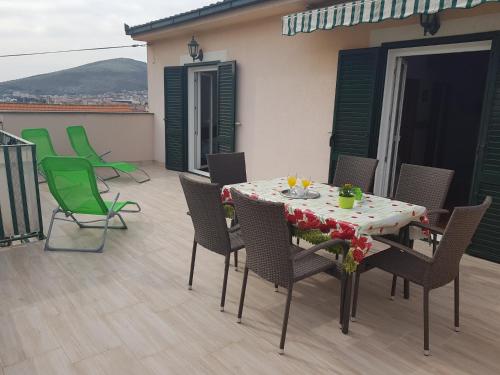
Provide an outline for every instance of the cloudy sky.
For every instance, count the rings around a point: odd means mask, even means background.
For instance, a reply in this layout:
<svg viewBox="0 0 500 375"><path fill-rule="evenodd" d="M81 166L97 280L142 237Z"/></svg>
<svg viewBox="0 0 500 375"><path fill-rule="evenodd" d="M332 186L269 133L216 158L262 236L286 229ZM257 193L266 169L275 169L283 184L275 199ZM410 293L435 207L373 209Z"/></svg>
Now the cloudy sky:
<svg viewBox="0 0 500 375"><path fill-rule="evenodd" d="M0 55L52 50L84 48L130 44L136 43L124 33L123 23L127 23L131 26L162 18L214 2L216 0L0 0ZM0 58L0 82L32 75L50 72L100 60L118 57L127 57L146 61L146 48L129 48L106 51L78 52L54 55Z"/></svg>

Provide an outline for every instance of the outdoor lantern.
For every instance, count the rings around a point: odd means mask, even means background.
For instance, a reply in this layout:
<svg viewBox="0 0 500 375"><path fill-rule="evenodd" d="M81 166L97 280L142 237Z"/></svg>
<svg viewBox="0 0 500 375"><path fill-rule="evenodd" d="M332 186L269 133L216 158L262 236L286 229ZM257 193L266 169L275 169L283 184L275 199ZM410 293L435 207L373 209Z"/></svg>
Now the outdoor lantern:
<svg viewBox="0 0 500 375"><path fill-rule="evenodd" d="M432 35L436 34L440 27L440 22L438 14L420 14L420 24L424 29L424 36L426 36L428 32Z"/></svg>
<svg viewBox="0 0 500 375"><path fill-rule="evenodd" d="M202 61L203 61L203 53L202 49L199 48L199 44L198 43L193 36L191 41L188 43L189 55L193 58L193 62L197 60Z"/></svg>

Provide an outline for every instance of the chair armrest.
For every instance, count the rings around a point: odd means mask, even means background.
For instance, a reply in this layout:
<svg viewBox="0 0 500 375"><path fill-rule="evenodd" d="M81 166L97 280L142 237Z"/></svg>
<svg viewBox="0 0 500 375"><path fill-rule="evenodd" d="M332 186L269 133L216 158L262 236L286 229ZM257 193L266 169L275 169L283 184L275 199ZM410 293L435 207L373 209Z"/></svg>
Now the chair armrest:
<svg viewBox="0 0 500 375"><path fill-rule="evenodd" d="M233 233L239 231L241 229L240 224L235 224L235 225L229 228L228 227L228 232L231 233Z"/></svg>
<svg viewBox="0 0 500 375"><path fill-rule="evenodd" d="M448 214L450 213L449 210L440 208L442 209L432 209L428 210L427 215L444 214Z"/></svg>
<svg viewBox="0 0 500 375"><path fill-rule="evenodd" d="M332 246L338 245L342 245L344 251L344 255L346 254L349 249L349 244L347 241L340 239L333 239L326 241L312 247L308 249L305 249L296 254L293 258L293 260L298 260L308 256L322 249L325 249Z"/></svg>
<svg viewBox="0 0 500 375"><path fill-rule="evenodd" d="M414 221L410 223L410 226L414 226L431 231L433 233L439 234L442 235L444 234L444 229L434 226L427 224L422 223L417 221Z"/></svg>
<svg viewBox="0 0 500 375"><path fill-rule="evenodd" d="M377 236L373 236L372 239L384 244L391 246L391 247L399 250L415 257L419 259L428 263L432 263L432 258L425 255L417 251L397 242L388 239L384 237Z"/></svg>
<svg viewBox="0 0 500 375"><path fill-rule="evenodd" d="M104 153L99 155L99 158L102 158L107 155L111 153L112 151L110 150L108 151L107 151Z"/></svg>
<svg viewBox="0 0 500 375"><path fill-rule="evenodd" d="M111 217L115 214L114 207L119 199L120 193L117 193L117 194L108 212L108 216Z"/></svg>

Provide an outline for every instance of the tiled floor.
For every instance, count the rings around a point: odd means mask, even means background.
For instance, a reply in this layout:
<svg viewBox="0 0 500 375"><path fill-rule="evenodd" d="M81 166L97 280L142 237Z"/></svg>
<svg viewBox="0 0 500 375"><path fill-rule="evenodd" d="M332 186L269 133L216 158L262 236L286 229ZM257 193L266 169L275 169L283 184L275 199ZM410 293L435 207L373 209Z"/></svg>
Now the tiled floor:
<svg viewBox="0 0 500 375"><path fill-rule="evenodd" d="M192 241L192 229L176 174L157 166L147 165L154 180L141 186L125 177L111 182L112 192L121 192L121 198L135 200L142 204L143 213L125 215L129 230L110 232L104 254L61 253L43 253L41 242L0 249L0 363L4 375L23 374L240 374L315 373L432 374L500 374L500 265L465 256L461 266L462 306L462 333L453 332L453 291L451 285L431 292L431 357L423 357L421 291L413 285L410 301L401 297L401 284L395 302L388 299L391 276L377 270L363 274L361 287L358 322L352 323L349 336L342 335L337 325L338 315L339 283L325 274L297 284L294 289L285 356L277 355L285 295L253 275L249 278L243 324L236 324L236 313L243 272L230 271L226 312L218 312L223 270L223 257L199 249L192 292L186 288ZM88 245L98 239L99 231L79 230L73 225L64 223L57 232L57 241ZM47 192L47 185L42 185L43 206L46 225L54 203ZM239 258L244 262L244 250Z"/></svg>

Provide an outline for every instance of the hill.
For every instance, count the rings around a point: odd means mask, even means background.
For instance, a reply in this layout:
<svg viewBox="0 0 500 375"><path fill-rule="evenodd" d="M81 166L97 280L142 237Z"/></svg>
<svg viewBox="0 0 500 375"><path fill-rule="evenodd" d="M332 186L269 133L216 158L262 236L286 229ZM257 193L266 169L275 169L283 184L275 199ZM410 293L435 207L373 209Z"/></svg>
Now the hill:
<svg viewBox="0 0 500 375"><path fill-rule="evenodd" d="M58 71L0 83L0 94L10 94L15 91L33 95L97 95L107 93L114 93L128 91L138 91L147 90L147 72L146 63L128 58L117 58L92 63L73 68Z"/></svg>

